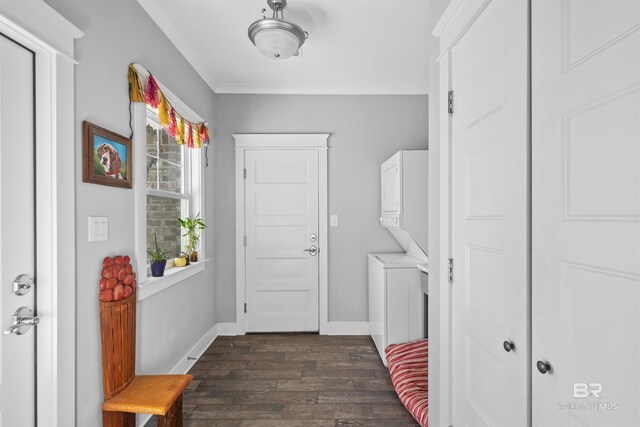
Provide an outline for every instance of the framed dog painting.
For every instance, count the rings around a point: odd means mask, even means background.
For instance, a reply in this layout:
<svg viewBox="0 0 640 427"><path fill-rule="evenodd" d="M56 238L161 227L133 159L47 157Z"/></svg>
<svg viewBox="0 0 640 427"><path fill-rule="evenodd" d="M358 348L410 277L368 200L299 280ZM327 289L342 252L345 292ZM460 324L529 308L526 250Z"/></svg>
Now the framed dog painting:
<svg viewBox="0 0 640 427"><path fill-rule="evenodd" d="M84 120L83 125L83 181L98 184L127 188L132 188L132 147L130 139L88 122Z"/></svg>

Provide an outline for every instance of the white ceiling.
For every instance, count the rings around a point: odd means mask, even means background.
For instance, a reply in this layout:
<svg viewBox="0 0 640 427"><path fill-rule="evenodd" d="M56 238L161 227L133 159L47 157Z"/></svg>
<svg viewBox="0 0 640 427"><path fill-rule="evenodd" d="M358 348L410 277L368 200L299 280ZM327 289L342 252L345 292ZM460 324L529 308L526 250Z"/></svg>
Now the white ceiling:
<svg viewBox="0 0 640 427"><path fill-rule="evenodd" d="M284 13L285 18L301 26L310 35L302 48L303 56L277 61L262 56L248 39L247 30L250 24L261 17L261 10L265 7L270 13L266 0L136 0L145 10L216 93L323 94L427 94L427 49L429 28L427 28L427 0L289 0Z"/></svg>

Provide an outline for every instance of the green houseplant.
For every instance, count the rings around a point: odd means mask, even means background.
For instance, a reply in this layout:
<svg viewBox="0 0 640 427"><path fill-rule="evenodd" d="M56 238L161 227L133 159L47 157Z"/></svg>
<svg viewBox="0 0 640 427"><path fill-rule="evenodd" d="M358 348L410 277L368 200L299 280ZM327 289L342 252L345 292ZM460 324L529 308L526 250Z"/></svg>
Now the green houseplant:
<svg viewBox="0 0 640 427"><path fill-rule="evenodd" d="M198 255L197 250L200 237L200 232L206 228L207 226L199 216L199 212L194 218L187 217L183 218L177 218L181 226L187 231L183 236L187 237L187 244L185 247L185 251L190 255L190 261L194 262L198 262Z"/></svg>
<svg viewBox="0 0 640 427"><path fill-rule="evenodd" d="M151 266L151 272L153 277L160 277L164 275L164 271L166 266L167 258L167 252L161 250L158 245L157 238L157 234L154 233L155 250L149 250L148 253L151 259L150 268Z"/></svg>

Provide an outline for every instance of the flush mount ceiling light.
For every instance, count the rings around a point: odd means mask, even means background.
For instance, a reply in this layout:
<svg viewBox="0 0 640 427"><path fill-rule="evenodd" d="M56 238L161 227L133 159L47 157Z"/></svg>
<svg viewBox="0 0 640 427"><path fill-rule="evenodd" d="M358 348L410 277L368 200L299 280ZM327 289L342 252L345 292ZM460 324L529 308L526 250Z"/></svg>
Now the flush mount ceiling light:
<svg viewBox="0 0 640 427"><path fill-rule="evenodd" d="M286 0L267 0L269 7L273 10L273 14L272 18L263 18L251 24L248 30L248 35L251 41L263 55L269 58L279 60L288 58L296 54L305 41L308 35L302 28L295 24L284 20L283 11L287 4Z"/></svg>

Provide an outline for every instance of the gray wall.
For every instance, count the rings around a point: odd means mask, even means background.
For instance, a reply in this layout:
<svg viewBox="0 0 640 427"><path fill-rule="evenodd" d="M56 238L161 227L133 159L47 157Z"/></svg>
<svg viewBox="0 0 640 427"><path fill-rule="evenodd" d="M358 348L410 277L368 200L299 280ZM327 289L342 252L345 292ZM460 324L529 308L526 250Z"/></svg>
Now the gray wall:
<svg viewBox="0 0 640 427"><path fill-rule="evenodd" d="M400 149L427 148L427 96L327 96L267 95L216 95L217 128L214 146L216 158L215 166L216 222L216 245L218 257L216 261L217 304L218 322L235 322L235 219L234 142L231 133L331 133L328 158L329 168L329 213L339 215L339 228L329 227L329 321L368 321L367 272L367 256L368 252L401 251L400 247L386 230L379 226L380 193L379 186L379 167L382 162Z"/></svg>
<svg viewBox="0 0 640 427"><path fill-rule="evenodd" d="M79 63L76 67L76 151L68 160L74 162L76 174L76 238L77 248L76 297L77 311L76 342L77 346L76 397L78 426L95 426L100 424L102 393L100 340L98 310L98 281L102 259L105 255L134 254L134 192L129 190L83 183L81 173L81 122L87 120L124 135L129 135L127 67L130 62L138 62L150 69L159 79L201 116L213 123L213 93L134 0L99 1L47 0L50 5L86 33L76 44L76 57ZM212 261L204 272L138 304L138 336L141 344L138 350L139 373L166 372L190 349L215 322L214 266ZM109 216L109 241L87 243L87 219L89 215ZM208 223L213 224L214 200L211 183L207 201ZM207 237L209 257L214 258L213 230L211 226ZM206 173L208 181L214 177L210 167Z"/></svg>

